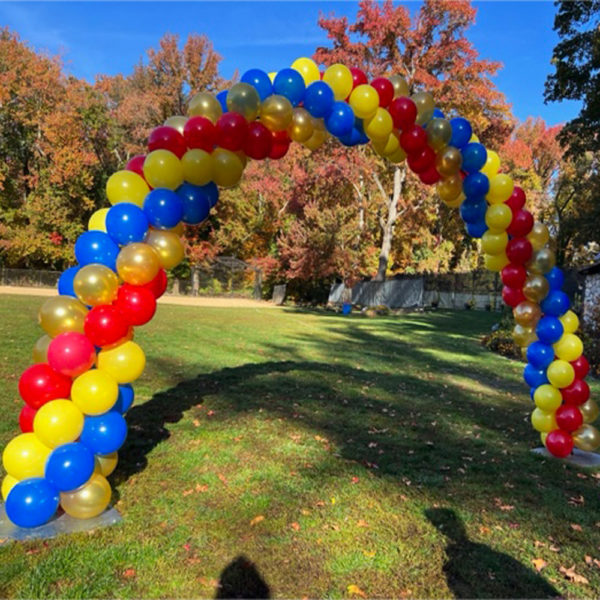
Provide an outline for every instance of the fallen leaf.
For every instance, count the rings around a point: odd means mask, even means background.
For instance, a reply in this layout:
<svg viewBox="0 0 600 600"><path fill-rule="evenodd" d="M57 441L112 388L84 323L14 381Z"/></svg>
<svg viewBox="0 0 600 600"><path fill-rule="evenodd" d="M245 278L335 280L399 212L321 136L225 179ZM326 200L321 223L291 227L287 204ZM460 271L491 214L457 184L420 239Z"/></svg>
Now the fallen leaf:
<svg viewBox="0 0 600 600"><path fill-rule="evenodd" d="M359 482L359 478L355 476L353 477L352 477L351 481L354 485L355 484Z"/></svg>
<svg viewBox="0 0 600 600"><path fill-rule="evenodd" d="M296 531L300 530L300 526L297 522L293 522L292 524L291 522L291 527Z"/></svg>
<svg viewBox="0 0 600 600"><path fill-rule="evenodd" d="M546 544L538 540L535 540L534 543L534 547L545 547L546 545Z"/></svg>
<svg viewBox="0 0 600 600"><path fill-rule="evenodd" d="M211 410L210 409L207 413L207 417L208 415L209 417L214 415L215 413L215 411Z"/></svg>
<svg viewBox="0 0 600 600"><path fill-rule="evenodd" d="M228 481L225 476L221 473L218 473L217 476L222 483L226 486L228 485Z"/></svg>
<svg viewBox="0 0 600 600"><path fill-rule="evenodd" d="M559 551L560 553L560 547L554 545L550 545L549 548L550 551L558 553Z"/></svg>
<svg viewBox="0 0 600 600"><path fill-rule="evenodd" d="M593 564L598 568L600 568L600 560L596 559L593 559Z"/></svg>
<svg viewBox="0 0 600 600"><path fill-rule="evenodd" d="M541 571L546 567L548 563L544 559L540 558L535 558L537 559L532 559L531 563L532 562L537 572Z"/></svg>
<svg viewBox="0 0 600 600"><path fill-rule="evenodd" d="M368 527L368 523L362 519L359 519L357 522L357 526L360 527Z"/></svg>
<svg viewBox="0 0 600 600"><path fill-rule="evenodd" d="M367 557L371 558L375 556L376 555L376 551L369 551L363 550L363 553L365 557Z"/></svg>
<svg viewBox="0 0 600 600"><path fill-rule="evenodd" d="M574 565L568 569L562 566L559 568L559 572L563 574L568 580L574 583L582 584L586 585L590 582L585 577L580 575L575 572L575 567Z"/></svg>
<svg viewBox="0 0 600 600"><path fill-rule="evenodd" d="M254 526L263 521L266 518L262 515L258 515L251 520L250 523L251 526Z"/></svg>
<svg viewBox="0 0 600 600"><path fill-rule="evenodd" d="M501 499L499 498L495 498L494 500L497 507L502 511L510 511L516 508L512 505L502 503Z"/></svg>
<svg viewBox="0 0 600 600"><path fill-rule="evenodd" d="M136 570L133 568L127 568L122 572L122 576L126 578L132 578L136 576Z"/></svg>
<svg viewBox="0 0 600 600"><path fill-rule="evenodd" d="M479 532L483 535L487 535L490 534L491 530L488 527L484 526L480 526L479 528Z"/></svg>
<svg viewBox="0 0 600 600"><path fill-rule="evenodd" d="M352 584L347 586L347 593L352 596L353 595L359 596L366 599L366 595L364 591L360 589L357 585Z"/></svg>
<svg viewBox="0 0 600 600"><path fill-rule="evenodd" d="M208 485L204 484L196 484L195 489L196 492L205 492L209 490Z"/></svg>
<svg viewBox="0 0 600 600"><path fill-rule="evenodd" d="M582 526L578 524L572 523L570 525L573 530L581 532L582 530Z"/></svg>
<svg viewBox="0 0 600 600"><path fill-rule="evenodd" d="M586 563L586 564L591 565L593 561L591 556L585 554L584 559Z"/></svg>
<svg viewBox="0 0 600 600"><path fill-rule="evenodd" d="M200 421L198 419L194 419L192 422L194 426L195 427L199 427L200 425Z"/></svg>

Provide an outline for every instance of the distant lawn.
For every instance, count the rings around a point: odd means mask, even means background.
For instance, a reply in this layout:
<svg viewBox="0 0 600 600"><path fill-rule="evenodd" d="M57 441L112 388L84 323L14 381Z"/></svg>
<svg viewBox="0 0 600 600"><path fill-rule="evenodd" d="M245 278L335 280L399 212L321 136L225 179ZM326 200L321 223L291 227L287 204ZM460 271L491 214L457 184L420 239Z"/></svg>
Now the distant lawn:
<svg viewBox="0 0 600 600"><path fill-rule="evenodd" d="M598 497L600 477L530 454L540 440L529 424L530 400L521 378L522 364L489 353L478 342L497 317L485 312L448 312L370 319L284 310L214 309L161 306L154 321L136 336L149 357L146 373L136 386L137 403L127 416L131 429L112 483L123 523L106 529L39 542L15 543L0 548L0 597L214 597L221 578L221 596L232 596L240 585L250 594L280 597L546 597L553 594L599 597L600 517ZM30 349L40 332L35 321L40 298L0 296L0 371L1 447L14 435L20 402L16 389L18 375L29 363ZM534 569L534 558L547 562L539 576ZM576 583L574 573L590 583ZM559 568L574 569L566 577Z"/></svg>

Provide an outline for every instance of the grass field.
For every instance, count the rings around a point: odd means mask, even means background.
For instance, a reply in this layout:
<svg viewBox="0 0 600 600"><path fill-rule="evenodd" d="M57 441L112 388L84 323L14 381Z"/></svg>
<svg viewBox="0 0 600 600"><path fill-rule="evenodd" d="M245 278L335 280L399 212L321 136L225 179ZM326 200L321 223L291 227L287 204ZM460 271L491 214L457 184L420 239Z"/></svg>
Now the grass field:
<svg viewBox="0 0 600 600"><path fill-rule="evenodd" d="M599 475L532 455L529 450L540 442L527 421L532 406L521 378L522 364L489 353L478 342L495 320L490 313L442 312L373 319L284 310L214 309L160 306L155 320L136 335L149 358L146 372L136 385L137 401L127 416L131 429L112 480L116 505L124 521L110 528L39 542L15 543L0 547L0 597L228 597L242 589L254 597L489 597L600 597L600 550ZM1 331L0 447L15 434L18 409L17 378L29 361L30 350L39 333L35 318L41 299L3 295L0 299Z"/></svg>

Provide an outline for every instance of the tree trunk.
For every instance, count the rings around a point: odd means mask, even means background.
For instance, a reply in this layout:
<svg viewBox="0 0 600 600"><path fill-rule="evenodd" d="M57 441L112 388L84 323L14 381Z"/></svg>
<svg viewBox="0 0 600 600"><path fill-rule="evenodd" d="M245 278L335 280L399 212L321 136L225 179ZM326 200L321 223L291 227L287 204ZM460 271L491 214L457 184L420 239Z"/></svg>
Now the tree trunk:
<svg viewBox="0 0 600 600"><path fill-rule="evenodd" d="M199 296L200 279L200 275L198 266L194 265L191 270L192 280L192 296Z"/></svg>

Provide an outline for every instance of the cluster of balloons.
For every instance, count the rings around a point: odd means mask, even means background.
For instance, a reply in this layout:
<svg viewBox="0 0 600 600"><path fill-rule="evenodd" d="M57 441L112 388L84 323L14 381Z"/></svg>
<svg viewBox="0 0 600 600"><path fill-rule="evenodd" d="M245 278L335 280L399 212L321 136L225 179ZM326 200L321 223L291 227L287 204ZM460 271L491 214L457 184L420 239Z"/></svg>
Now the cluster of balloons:
<svg viewBox="0 0 600 600"><path fill-rule="evenodd" d="M465 118L446 119L428 92L410 93L408 83L398 75L369 80L362 70L334 63L322 73L311 59L301 58L276 74L253 69L244 73L239 83L216 95L202 91L189 102L188 116L173 116L150 133L147 154L135 156L106 182L106 196L111 206L94 212L74 248L77 265L69 268L59 277L58 296L48 299L40 309L39 322L45 333L33 346L33 364L21 376L18 389L24 403L18 420L22 433L7 444L2 459L7 474L1 485L8 517L18 526L33 527L48 521L59 507L74 517L89 518L101 513L110 502L111 488L106 479L117 465L117 452L128 434L124 415L135 400L131 383L141 375L146 361L142 350L133 340L135 327L149 322L167 285L166 271L177 265L184 257L183 224L196 225L206 220L219 198L219 189L237 185L249 160L278 159L286 154L293 140L314 151L331 136L348 146L371 143L376 153L396 164L405 160L424 184L434 184L443 203L459 210L469 235L480 239L486 267L502 274L504 302L515 310L514 338L529 359L524 374L536 406L531 420L551 454L564 457L574 449L592 450L600 446L600 432L591 425L600 412L584 379L589 369L577 331L578 321L563 290L563 272L556 267L548 229L525 209L525 194L501 169L498 155L481 144Z"/></svg>

